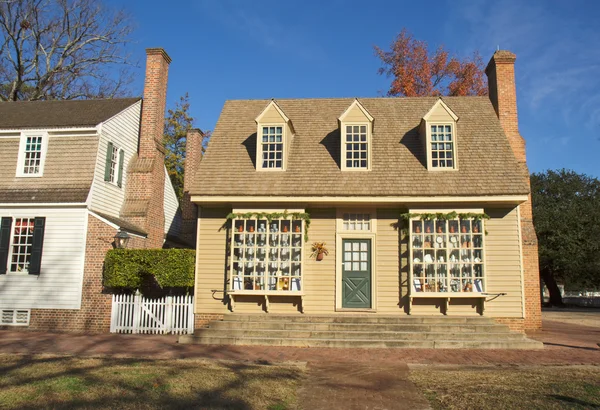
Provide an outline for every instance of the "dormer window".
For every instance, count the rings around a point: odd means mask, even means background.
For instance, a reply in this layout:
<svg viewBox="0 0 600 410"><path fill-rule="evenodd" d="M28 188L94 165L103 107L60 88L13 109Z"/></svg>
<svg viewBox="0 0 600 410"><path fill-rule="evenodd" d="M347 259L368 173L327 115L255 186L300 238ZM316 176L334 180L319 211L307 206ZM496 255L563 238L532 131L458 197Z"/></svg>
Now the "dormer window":
<svg viewBox="0 0 600 410"><path fill-rule="evenodd" d="M441 125L430 125L431 140L430 142L431 146L431 163L433 168L454 168L454 149L453 128L453 124L445 124Z"/></svg>
<svg viewBox="0 0 600 410"><path fill-rule="evenodd" d="M262 127L262 139L261 145L262 169L273 168L283 169L283 125L279 126L266 126Z"/></svg>
<svg viewBox="0 0 600 410"><path fill-rule="evenodd" d="M357 99L355 100L345 112L338 119L340 125L341 137L341 169L348 171L367 171L371 169L372 155L371 137L373 128L373 118Z"/></svg>
<svg viewBox="0 0 600 410"><path fill-rule="evenodd" d="M456 146L456 124L458 120L458 116L444 103L442 99L438 99L434 105L422 119L420 130L420 136L425 149L424 150L427 156L426 161L428 171L445 171L458 169Z"/></svg>
<svg viewBox="0 0 600 410"><path fill-rule="evenodd" d="M273 99L255 120L257 125L256 169L259 171L284 171L287 167L289 148L294 132L292 124L290 120Z"/></svg>
<svg viewBox="0 0 600 410"><path fill-rule="evenodd" d="M41 133L32 133L22 134L20 144L19 150L17 172L16 177L39 177L43 176L43 170L48 144L48 137L47 133L39 132Z"/></svg>

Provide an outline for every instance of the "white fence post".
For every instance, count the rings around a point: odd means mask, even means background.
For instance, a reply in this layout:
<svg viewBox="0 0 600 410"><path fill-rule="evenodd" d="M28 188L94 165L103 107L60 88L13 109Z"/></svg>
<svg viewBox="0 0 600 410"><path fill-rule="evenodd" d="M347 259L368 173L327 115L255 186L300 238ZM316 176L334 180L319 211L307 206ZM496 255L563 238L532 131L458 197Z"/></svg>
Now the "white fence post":
<svg viewBox="0 0 600 410"><path fill-rule="evenodd" d="M165 333L171 330L173 321L172 322L173 308L173 297L171 296L167 296L166 299L165 315L164 316Z"/></svg>
<svg viewBox="0 0 600 410"><path fill-rule="evenodd" d="M194 319L195 321L194 309L193 296L189 295L188 294L186 299L187 311L187 334L192 334L194 331Z"/></svg>
<svg viewBox="0 0 600 410"><path fill-rule="evenodd" d="M133 326L132 333L139 333L140 328L142 311L141 310L141 294L137 290L134 296L133 311Z"/></svg>

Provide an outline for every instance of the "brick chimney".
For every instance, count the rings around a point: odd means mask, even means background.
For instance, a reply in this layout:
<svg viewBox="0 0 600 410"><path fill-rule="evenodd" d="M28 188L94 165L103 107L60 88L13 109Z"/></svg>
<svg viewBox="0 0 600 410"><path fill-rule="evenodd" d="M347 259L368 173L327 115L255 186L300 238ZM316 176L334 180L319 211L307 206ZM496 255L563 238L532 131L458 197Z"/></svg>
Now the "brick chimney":
<svg viewBox="0 0 600 410"><path fill-rule="evenodd" d="M491 101L508 138L514 153L520 164L526 164L525 142L519 133L514 64L516 60L516 55L507 50L499 50L494 53L485 71L488 77L489 95Z"/></svg>
<svg viewBox="0 0 600 410"><path fill-rule="evenodd" d="M526 162L525 141L519 133L516 93L515 72L514 67L517 55L505 50L498 50L493 55L485 71L488 77L489 97L511 146L513 152L529 185L529 173ZM527 201L519 205L522 244L525 297L525 314L524 329L541 329L541 310L538 255L538 243L533 223L531 193Z"/></svg>
<svg viewBox="0 0 600 410"><path fill-rule="evenodd" d="M164 164L165 153L162 143L164 127L168 73L169 66L171 59L162 48L150 48L145 51L147 55L146 70L139 139L137 155L130 161L128 168L128 181L125 202L121 211L121 217L143 229L149 234L144 244L145 248L162 248L164 240L164 185L165 181Z"/></svg>
<svg viewBox="0 0 600 410"><path fill-rule="evenodd" d="M203 135L201 130L197 129L192 129L187 132L186 139L186 154L184 172L184 176L183 197L181 205L182 211L182 224L181 235L183 240L188 243L195 246L196 242L196 232L198 211L196 205L191 202L189 192L202 157L202 143Z"/></svg>

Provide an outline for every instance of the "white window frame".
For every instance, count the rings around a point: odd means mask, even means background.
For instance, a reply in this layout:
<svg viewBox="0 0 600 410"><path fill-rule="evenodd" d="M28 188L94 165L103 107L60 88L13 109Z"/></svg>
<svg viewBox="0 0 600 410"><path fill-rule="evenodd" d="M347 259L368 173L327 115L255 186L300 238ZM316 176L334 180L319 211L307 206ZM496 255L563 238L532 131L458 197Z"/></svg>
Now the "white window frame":
<svg viewBox="0 0 600 410"><path fill-rule="evenodd" d="M286 123L259 123L257 129L257 153L256 157L257 165L257 169L261 171L279 172L285 170L287 165L286 163L287 159L286 152L287 147L286 146L287 143L286 138L287 136ZM282 166L280 167L271 167L273 168L263 166L263 145L273 144L269 142L265 143L262 142L263 132L262 128L269 128L271 127L278 127L282 129L282 143L281 141L282 148L281 152L282 156L281 160ZM278 144L276 141L274 144Z"/></svg>
<svg viewBox="0 0 600 410"><path fill-rule="evenodd" d="M438 220L423 221L418 217L410 218L408 229L409 251L409 289L412 296L460 295L465 296L476 296L486 292L488 278L486 267L487 263L485 237L485 226L484 219L477 220L479 224L479 232L475 233L473 229L475 219L455 219L446 221L441 233L437 232ZM450 221L457 223L458 232L450 233ZM462 233L461 229L463 222L468 222L468 232ZM452 291L453 280L458 280L458 291ZM425 288L426 283L429 287L432 279L435 286L433 290ZM421 228L419 234L415 230L415 223L420 223ZM426 223L431 223L432 228L431 232L426 232ZM470 267L471 275L464 274L463 269ZM465 288L466 283L471 283L471 291ZM426 262L426 254L430 254L431 262ZM455 262L452 258L452 254L458 254L458 258ZM478 290L475 282L477 279L481 279ZM445 290L439 289L439 282L443 283ZM439 270L440 265L445 267L445 272ZM458 268L458 276L451 271ZM433 274L426 272L432 266ZM443 261L439 260L440 256L444 257ZM447 283L437 279L445 279ZM476 274L480 268L480 275ZM475 261L477 256L480 261Z"/></svg>
<svg viewBox="0 0 600 410"><path fill-rule="evenodd" d="M235 294L282 295L299 295L304 293L304 276L305 272L304 253L304 236L306 227L304 221L287 218L273 219L270 224L265 218L236 218L232 219L229 258L230 282L228 288L229 293ZM258 272L259 262L258 251L264 252L264 269L261 276ZM277 275L270 275L270 266L272 262L277 264ZM287 262L289 270L287 275L280 271L281 264ZM248 249L252 249L253 260L248 260L246 256ZM253 289L246 289L246 279L251 279ZM245 269L251 269L252 275L239 275L240 270L245 273ZM259 235L265 235L264 245L259 245ZM256 289L256 285L262 276L262 289ZM287 234L287 246L281 246L285 234ZM288 232L283 231L284 222L289 225ZM272 246L273 234L277 239L277 245ZM281 251L285 249L289 256L282 257ZM264 233L259 221L265 221ZM272 223L277 223L277 231L272 229ZM277 249L276 256L272 256L273 249ZM294 266L299 267L299 272L294 272ZM248 244L248 238L252 238L252 245ZM300 232L295 231L296 226L300 226ZM248 267L248 262L252 262L252 266ZM287 289L285 289L285 282L287 278ZM283 289L278 289L281 283ZM275 279L274 285L271 279ZM239 230L241 225L243 231ZM275 285L275 289L270 288Z"/></svg>
<svg viewBox="0 0 600 410"><path fill-rule="evenodd" d="M28 131L21 133L16 172L16 177L42 177L44 172L44 168L48 147L48 141L49 137L47 132L43 131ZM25 160L25 151L28 137L42 137L42 142L40 159L39 172L34 174L26 173L24 172Z"/></svg>
<svg viewBox="0 0 600 410"><path fill-rule="evenodd" d="M457 151L456 123L452 121L426 121L427 132L427 141L426 146L427 152L428 170L433 171L454 171L458 170ZM451 128L452 141L451 141L453 149L452 150L452 155L453 167L442 167L438 166L434 167L433 164L432 152L433 154L432 145L434 143L439 143L439 141L432 141L432 136L431 127L434 126L450 126ZM439 161L439 157L437 160Z"/></svg>
<svg viewBox="0 0 600 410"><path fill-rule="evenodd" d="M336 225L338 233L345 233L361 235L362 234L372 233L376 233L377 218L376 209L374 208L338 208L336 214ZM369 229L365 230L347 229L345 225L345 214L352 215L368 215L370 219L369 220Z"/></svg>
<svg viewBox="0 0 600 410"><path fill-rule="evenodd" d="M113 151L114 153L116 148L116 159L115 164L114 173L109 181L104 181L118 187L118 180L119 174L118 176L120 165L120 153L124 150L115 144L113 142ZM112 168L112 156L111 158L111 170ZM111 176L110 171L109 172L109 176Z"/></svg>
<svg viewBox="0 0 600 410"><path fill-rule="evenodd" d="M6 273L13 275L29 275L29 269L25 269L21 271L12 270L12 261L14 253L14 241L15 235L16 223L18 219L26 219L34 221L34 231L35 231L35 217L21 217L17 216L12 218L11 229L11 234L9 244L8 260L7 263L8 264ZM34 232L31 232L32 243L28 245L31 248L29 253L29 257L31 260L31 252L33 248L33 238Z"/></svg>
<svg viewBox="0 0 600 410"><path fill-rule="evenodd" d="M345 121L341 122L341 154L340 163L342 171L353 171L362 172L371 170L372 158L372 123L369 120L365 121L353 122ZM347 144L346 140L347 132L345 128L349 126L366 126L367 162L367 167L348 167L346 164ZM361 144L360 140L358 143Z"/></svg>

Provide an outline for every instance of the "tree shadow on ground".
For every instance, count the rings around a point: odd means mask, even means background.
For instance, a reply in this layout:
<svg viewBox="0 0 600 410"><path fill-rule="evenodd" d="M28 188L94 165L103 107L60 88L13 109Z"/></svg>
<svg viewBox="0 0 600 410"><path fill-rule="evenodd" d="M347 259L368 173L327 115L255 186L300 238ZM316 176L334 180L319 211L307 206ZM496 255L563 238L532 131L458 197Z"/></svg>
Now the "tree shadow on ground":
<svg viewBox="0 0 600 410"><path fill-rule="evenodd" d="M188 409L192 408L213 409L233 409L248 410L280 405L292 399L302 372L295 367L273 366L260 366L252 364L216 362L193 360L175 360L57 357L0 355L0 388L3 392L0 402L0 408L15 409L36 409L40 407L58 409L87 408L93 409L108 408L128 409L133 408ZM285 384L287 389L279 389Z"/></svg>

